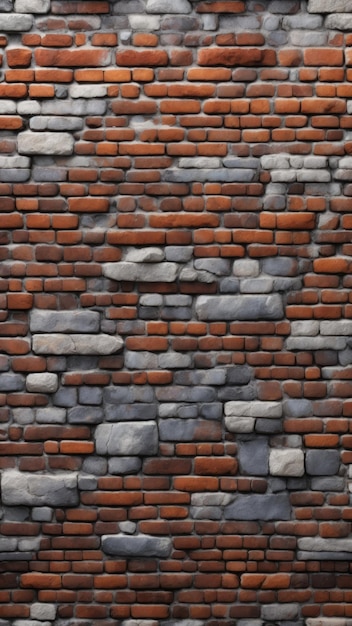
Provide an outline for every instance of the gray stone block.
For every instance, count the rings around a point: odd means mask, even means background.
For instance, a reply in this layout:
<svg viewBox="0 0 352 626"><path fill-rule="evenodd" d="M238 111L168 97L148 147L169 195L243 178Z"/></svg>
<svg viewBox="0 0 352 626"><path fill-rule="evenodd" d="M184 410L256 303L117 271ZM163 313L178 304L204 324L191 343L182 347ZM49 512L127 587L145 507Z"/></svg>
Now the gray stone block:
<svg viewBox="0 0 352 626"><path fill-rule="evenodd" d="M24 389L24 378L22 375L18 374L6 373L2 373L4 374L0 374L0 392L4 393L9 392L20 391Z"/></svg>
<svg viewBox="0 0 352 626"><path fill-rule="evenodd" d="M4 504L10 506L18 505L39 506L76 506L79 500L77 486L77 475L73 473L67 474L55 474L57 475L21 473L14 470L5 470L2 475L1 480L2 499Z"/></svg>
<svg viewBox="0 0 352 626"><path fill-rule="evenodd" d="M253 432L255 428L256 421L254 418L243 416L231 416L225 416L225 424L226 428L229 432L240 433L244 434Z"/></svg>
<svg viewBox="0 0 352 626"><path fill-rule="evenodd" d="M54 604L36 602L31 605L30 610L30 615L31 619L36 619L41 621L48 620L52 621L55 620L57 610L57 606Z"/></svg>
<svg viewBox="0 0 352 626"><path fill-rule="evenodd" d="M298 539L298 548L303 551L324 552L335 552L333 553L343 552L351 554L352 552L352 539L344 538L336 538L330 539L319 537L303 537Z"/></svg>
<svg viewBox="0 0 352 626"><path fill-rule="evenodd" d="M67 116L63 117L49 116L45 116L35 115L30 119L29 124L30 130L37 131L41 130L58 131L77 131L83 129L83 120L78 117L71 117Z"/></svg>
<svg viewBox="0 0 352 626"><path fill-rule="evenodd" d="M151 13L182 14L187 14L191 12L192 8L191 3L187 0L177 0L175 3L175 0L147 0L147 8L146 6L147 13Z"/></svg>
<svg viewBox="0 0 352 626"><path fill-rule="evenodd" d="M242 495L236 496L233 503L224 509L224 517L228 520L261 520L265 521L276 520L289 520L291 516L291 509L288 494L270 494L266 495Z"/></svg>
<svg viewBox="0 0 352 626"><path fill-rule="evenodd" d="M268 474L269 460L269 448L267 438L260 437L256 439L247 441L243 440L239 441L238 457L241 469L241 473L254 476L265 476Z"/></svg>
<svg viewBox="0 0 352 626"><path fill-rule="evenodd" d="M308 450L306 454L306 470L308 474L315 476L322 476L337 475L340 465L340 452L337 450L332 450L324 449L323 453L319 450Z"/></svg>
<svg viewBox="0 0 352 626"><path fill-rule="evenodd" d="M174 383L178 385L224 385L226 378L226 370L224 369L217 368L212 370L193 370L176 372L174 375Z"/></svg>
<svg viewBox="0 0 352 626"><path fill-rule="evenodd" d="M333 476L329 477L325 477L313 478L311 482L311 486L312 490L321 491L334 491L343 492L345 489L345 479L342 477Z"/></svg>
<svg viewBox="0 0 352 626"><path fill-rule="evenodd" d="M275 449L271 450L269 460L270 474L275 476L296 477L304 476L304 454L302 450L289 448L283 449Z"/></svg>
<svg viewBox="0 0 352 626"><path fill-rule="evenodd" d="M252 295L218 296L199 296L196 301L196 313L199 320L228 320L232 321L239 320L268 320L281 319L283 316L283 305L281 297L277 294L267 296L261 295L256 296Z"/></svg>
<svg viewBox="0 0 352 626"><path fill-rule="evenodd" d="M36 422L44 424L61 424L65 423L66 419L66 409L54 406L51 407L39 408L36 411Z"/></svg>
<svg viewBox="0 0 352 626"><path fill-rule="evenodd" d="M349 0L308 0L308 13L333 13L337 12L341 13L350 13L351 6Z"/></svg>
<svg viewBox="0 0 352 626"><path fill-rule="evenodd" d="M35 521L45 522L49 522L52 520L53 512L52 508L48 507L33 507L32 510L32 520Z"/></svg>
<svg viewBox="0 0 352 626"><path fill-rule="evenodd" d="M290 257L275 257L273 258L268 258L264 259L263 264L262 270L266 273L275 276L295 276L298 268L296 260Z"/></svg>
<svg viewBox="0 0 352 626"><path fill-rule="evenodd" d="M150 404L133 402L131 403L105 404L104 407L105 419L110 422L119 421L148 420L157 418L157 405L154 403L148 403Z"/></svg>
<svg viewBox="0 0 352 626"><path fill-rule="evenodd" d="M31 392L44 393L53 393L57 391L58 387L58 378L57 374L45 372L41 373L36 373L28 374L26 381L26 387L27 391Z"/></svg>
<svg viewBox="0 0 352 626"><path fill-rule="evenodd" d="M18 134L18 150L19 154L38 155L69 155L73 153L74 147L74 139L72 135L68 133L53 132L41 132L25 131Z"/></svg>
<svg viewBox="0 0 352 626"><path fill-rule="evenodd" d="M0 15L1 32L25 32L31 30L33 23L33 16L28 14L10 13L12 14L2 13Z"/></svg>
<svg viewBox="0 0 352 626"><path fill-rule="evenodd" d="M40 310L36 309L31 312L30 319L30 329L32 332L55 333L95 333L99 331L100 323L100 316L98 312L92 311L81 311L77 310L69 311L60 311Z"/></svg>
<svg viewBox="0 0 352 626"><path fill-rule="evenodd" d="M135 352L126 350L124 355L125 359L125 365L128 369L135 370L157 369L158 365L158 355L154 353L145 351L141 351Z"/></svg>
<svg viewBox="0 0 352 626"><path fill-rule="evenodd" d="M78 486L79 490L84 491L94 491L96 490L98 486L98 482L95 475L91 475L87 473L88 474L79 474L78 479Z"/></svg>
<svg viewBox="0 0 352 626"><path fill-rule="evenodd" d="M288 417L292 417L296 418L301 417L308 417L312 415L313 411L312 402L309 400L298 398L293 399L288 399L283 402L283 410L284 414Z"/></svg>
<svg viewBox="0 0 352 626"><path fill-rule="evenodd" d="M178 263L185 263L189 262L192 258L193 254L193 246L165 246L165 256L167 261Z"/></svg>
<svg viewBox="0 0 352 626"><path fill-rule="evenodd" d="M103 421L104 417L104 413L102 408L95 406L88 406L86 405L82 406L78 405L69 409L68 410L68 424L99 424Z"/></svg>
<svg viewBox="0 0 352 626"><path fill-rule="evenodd" d="M124 262L143 263L161 263L165 258L165 253L161 248L151 247L150 248L134 249L128 250L124 258Z"/></svg>
<svg viewBox="0 0 352 626"><path fill-rule="evenodd" d="M215 259L197 259L194 263L194 267L198 270L204 270L214 274L218 276L222 276L230 274L231 267L230 266L230 261L223 259Z"/></svg>
<svg viewBox="0 0 352 626"><path fill-rule="evenodd" d="M231 293L231 294L239 292L240 284L239 280L236 278L229 277L222 279L220 283L220 293Z"/></svg>
<svg viewBox="0 0 352 626"><path fill-rule="evenodd" d="M30 177L30 169L25 169L10 168L6 169L2 169L0 172L0 180L3 182L23 182L27 181Z"/></svg>
<svg viewBox="0 0 352 626"><path fill-rule="evenodd" d="M261 615L264 620L275 621L288 620L292 620L298 617L299 613L299 605L295 603L277 604L273 604L268 605L264 605L261 610Z"/></svg>
<svg viewBox="0 0 352 626"><path fill-rule="evenodd" d="M218 392L218 399L225 401L249 401L253 400L257 397L256 382L251 382L244 386L225 386L220 388Z"/></svg>
<svg viewBox="0 0 352 626"><path fill-rule="evenodd" d="M192 317L192 311L191 307L176 307L164 307L161 311L160 318L166 320L190 320Z"/></svg>
<svg viewBox="0 0 352 626"><path fill-rule="evenodd" d="M105 455L130 456L147 456L156 454L158 447L158 429L156 423L149 421L139 422L125 422L114 424L100 424L97 428L95 434L96 448L97 454Z"/></svg>
<svg viewBox="0 0 352 626"><path fill-rule="evenodd" d="M107 460L104 458L91 455L93 456L89 456L83 460L82 471L86 472L89 474L93 474L97 476L105 475L107 471L108 465Z"/></svg>
<svg viewBox="0 0 352 626"><path fill-rule="evenodd" d="M176 280L178 269L178 264L168 262L154 263L137 263L127 262L123 262L115 263L108 263L103 266L103 273L106 277L116 281L161 282L173 282Z"/></svg>
<svg viewBox="0 0 352 626"><path fill-rule="evenodd" d="M223 406L221 402L216 402L212 403L208 403L202 404L199 408L199 412L200 416L210 420L218 420L222 418L223 412Z"/></svg>
<svg viewBox="0 0 352 626"><path fill-rule="evenodd" d="M106 112L107 104L105 100L92 98L91 100L81 99L73 100L53 100L43 101L42 106L42 111L43 115L71 116L102 115ZM74 163L67 162L67 165L74 165Z"/></svg>
<svg viewBox="0 0 352 626"><path fill-rule="evenodd" d="M78 397L79 403L84 404L93 405L97 405L101 404L103 396L103 392L102 388L98 387L90 386L81 386L78 391Z"/></svg>
<svg viewBox="0 0 352 626"><path fill-rule="evenodd" d="M216 392L213 388L207 386L195 387L176 385L161 387L156 388L156 396L159 401L164 402L182 401L185 402L211 402L217 399Z"/></svg>
<svg viewBox="0 0 352 626"><path fill-rule="evenodd" d="M113 556L130 557L157 557L164 558L168 557L171 551L172 544L170 539L167 537L157 537L146 535L134 535L134 536L122 534L116 535L108 535L102 536L102 549L105 553Z"/></svg>
<svg viewBox="0 0 352 626"><path fill-rule="evenodd" d="M77 405L77 388L60 387L53 397L53 402L55 406L68 408Z"/></svg>
<svg viewBox="0 0 352 626"><path fill-rule="evenodd" d="M18 13L26 13L43 14L48 12L50 8L50 0L15 0L15 11Z"/></svg>
<svg viewBox="0 0 352 626"><path fill-rule="evenodd" d="M120 350L123 345L123 341L120 337L103 334L96 335L90 334L72 334L50 333L52 334L33 335L32 341L33 347L33 351L37 354L68 355L72 355L76 354L83 355L110 355Z"/></svg>
<svg viewBox="0 0 352 626"><path fill-rule="evenodd" d="M108 470L110 474L117 475L124 474L134 474L139 472L142 466L142 462L140 458L131 456L133 457L118 457L110 458L108 462Z"/></svg>

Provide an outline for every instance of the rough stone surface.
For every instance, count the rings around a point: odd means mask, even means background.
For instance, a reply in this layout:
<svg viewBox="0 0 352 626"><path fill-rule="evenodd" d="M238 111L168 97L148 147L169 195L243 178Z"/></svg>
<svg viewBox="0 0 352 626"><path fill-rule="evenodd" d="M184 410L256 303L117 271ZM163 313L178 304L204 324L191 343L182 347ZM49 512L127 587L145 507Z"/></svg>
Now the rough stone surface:
<svg viewBox="0 0 352 626"><path fill-rule="evenodd" d="M242 495L236 496L233 503L225 508L224 513L225 519L230 520L245 520L249 521L254 520L286 520L290 519L291 513L291 509L288 496L284 494L276 494L274 495Z"/></svg>
<svg viewBox="0 0 352 626"><path fill-rule="evenodd" d="M25 506L76 506L78 502L77 477L74 473L53 475L45 474L39 474L21 473L14 470L7 470L3 472L1 479L1 490L3 503L8 506L14 506L18 505Z"/></svg>
<svg viewBox="0 0 352 626"><path fill-rule="evenodd" d="M27 391L31 392L48 393L53 393L57 391L58 385L58 375L51 373L43 373L39 374L28 374L26 381L26 385Z"/></svg>
<svg viewBox="0 0 352 626"><path fill-rule="evenodd" d="M20 154L37 155L69 155L73 153L74 141L72 135L68 133L58 133L26 131L18 135L18 150Z"/></svg>
<svg viewBox="0 0 352 626"><path fill-rule="evenodd" d="M57 333L45 334L33 335L33 351L37 354L70 355L92 355L96 354L107 355L112 354L120 350L123 345L123 340L119 337L102 334L96 335L80 334L63 334Z"/></svg>
<svg viewBox="0 0 352 626"><path fill-rule="evenodd" d="M290 449L287 448L283 449L271 450L269 463L270 465L270 473L275 476L303 476L305 471L304 462L304 454L302 450Z"/></svg>
<svg viewBox="0 0 352 626"><path fill-rule="evenodd" d="M94 333L99 331L99 323L100 317L98 312L94 311L46 311L37 309L32 311L30 318L30 329L32 332L55 333Z"/></svg>
<svg viewBox="0 0 352 626"><path fill-rule="evenodd" d="M348 13L350 12L350 5L349 0L335 0L337 1L329 0L308 0L308 11L311 13L333 13L337 12Z"/></svg>
<svg viewBox="0 0 352 626"><path fill-rule="evenodd" d="M176 13L181 14L185 13L187 14L191 12L191 3L187 0L177 0L177 2L170 0L148 0L146 8L148 13Z"/></svg>
<svg viewBox="0 0 352 626"><path fill-rule="evenodd" d="M197 299L196 306L196 311L197 315L200 320L240 320L279 319L283 316L282 301L280 297L275 295L265 296L245 296L201 296Z"/></svg>
<svg viewBox="0 0 352 626"><path fill-rule="evenodd" d="M174 282L177 275L178 268L177 264L166 262L161 263L122 262L118 263L110 263L103 265L103 272L106 277L116 281L130 281L159 282Z"/></svg>
<svg viewBox="0 0 352 626"><path fill-rule="evenodd" d="M137 423L129 422L114 424L100 424L97 428L95 433L96 449L98 454L111 456L112 455L124 456L133 455L149 456L157 453L158 441L158 431L157 426L154 422L142 421Z"/></svg>
<svg viewBox="0 0 352 626"><path fill-rule="evenodd" d="M28 14L23 14L21 15L13 13L12 14L0 13L0 18L1 28L3 32L19 32L28 31L31 29L33 22L33 16Z"/></svg>
<svg viewBox="0 0 352 626"><path fill-rule="evenodd" d="M43 14L48 12L50 8L50 0L15 0L15 11L18 13L26 13Z"/></svg>
<svg viewBox="0 0 352 626"><path fill-rule="evenodd" d="M171 548L171 539L164 537L154 537L146 535L139 535L131 536L123 534L118 535L107 535L102 537L102 548L104 552L110 555L125 557L159 557L164 558L169 556Z"/></svg>

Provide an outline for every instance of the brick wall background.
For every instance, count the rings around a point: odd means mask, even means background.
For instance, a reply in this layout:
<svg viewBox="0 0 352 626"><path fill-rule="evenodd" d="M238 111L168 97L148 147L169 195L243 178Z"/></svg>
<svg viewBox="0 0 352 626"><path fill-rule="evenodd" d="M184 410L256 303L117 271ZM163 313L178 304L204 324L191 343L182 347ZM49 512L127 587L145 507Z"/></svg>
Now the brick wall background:
<svg viewBox="0 0 352 626"><path fill-rule="evenodd" d="M352 201L352 34L352 13L350 0L116 0L0 0L0 240L0 454L1 479L0 538L0 626L11 626L350 626L352 618L351 527L352 433L351 428L352 326L351 265Z"/></svg>

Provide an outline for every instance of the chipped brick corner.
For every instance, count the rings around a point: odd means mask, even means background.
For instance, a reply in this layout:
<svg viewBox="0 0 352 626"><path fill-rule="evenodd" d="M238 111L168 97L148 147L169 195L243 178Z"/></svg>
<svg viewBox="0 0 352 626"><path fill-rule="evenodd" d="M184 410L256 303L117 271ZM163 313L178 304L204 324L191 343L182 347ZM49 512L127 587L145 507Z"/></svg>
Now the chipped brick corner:
<svg viewBox="0 0 352 626"><path fill-rule="evenodd" d="M0 0L0 626L351 626L352 358L352 137L352 8L349 0Z"/></svg>

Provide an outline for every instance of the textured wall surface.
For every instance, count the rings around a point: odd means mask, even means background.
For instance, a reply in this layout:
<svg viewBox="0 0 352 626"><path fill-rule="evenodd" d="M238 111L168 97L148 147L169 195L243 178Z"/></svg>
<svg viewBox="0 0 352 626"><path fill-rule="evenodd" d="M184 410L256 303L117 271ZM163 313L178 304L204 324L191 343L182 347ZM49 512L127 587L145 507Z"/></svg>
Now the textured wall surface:
<svg viewBox="0 0 352 626"><path fill-rule="evenodd" d="M0 0L0 485L0 626L350 626L352 622L351 522L352 444L352 277L352 10L350 0L93 0Z"/></svg>

